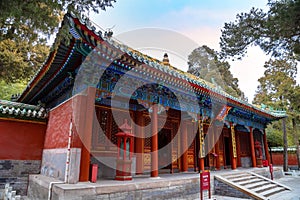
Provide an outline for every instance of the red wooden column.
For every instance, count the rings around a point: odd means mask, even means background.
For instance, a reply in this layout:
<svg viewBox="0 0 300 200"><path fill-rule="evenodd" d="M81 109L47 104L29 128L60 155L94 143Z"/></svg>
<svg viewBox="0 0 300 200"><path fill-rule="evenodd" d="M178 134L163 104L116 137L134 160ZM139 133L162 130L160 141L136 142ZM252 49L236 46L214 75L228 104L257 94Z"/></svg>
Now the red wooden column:
<svg viewBox="0 0 300 200"><path fill-rule="evenodd" d="M240 148L240 141L241 143L240 138L240 133L239 131L235 131L236 145L237 158L236 159L237 163L237 167L241 167L241 163Z"/></svg>
<svg viewBox="0 0 300 200"><path fill-rule="evenodd" d="M199 158L199 163L200 171L204 171L205 170L204 159L205 158Z"/></svg>
<svg viewBox="0 0 300 200"><path fill-rule="evenodd" d="M157 177L158 175L158 118L157 114L158 112L158 108L157 104L152 105L153 111L151 114L151 123L152 129L151 146L151 177Z"/></svg>
<svg viewBox="0 0 300 200"><path fill-rule="evenodd" d="M143 112L141 111L136 111L136 124L137 122L136 129L136 138L135 143L136 153L136 174L141 174L143 173L144 165L144 134L143 123L144 125Z"/></svg>
<svg viewBox="0 0 300 200"><path fill-rule="evenodd" d="M188 136L187 129L187 125L185 121L183 121L181 131L181 146L182 158L181 162L182 160L182 166L181 171L183 172L187 172L188 170L188 150L187 139L188 141L187 134Z"/></svg>
<svg viewBox="0 0 300 200"><path fill-rule="evenodd" d="M266 159L270 165L271 163L270 157L269 153L267 139L265 129L264 131L263 138L264 143L264 147L266 158Z"/></svg>
<svg viewBox="0 0 300 200"><path fill-rule="evenodd" d="M255 167L256 167L256 158L255 153L254 142L253 133L253 129L254 128L250 127L250 134L249 132L250 138L250 144L251 154L252 166Z"/></svg>
<svg viewBox="0 0 300 200"><path fill-rule="evenodd" d="M79 130L82 131L81 138L83 144L82 147L81 154L80 169L80 173L79 180L82 181L89 181L90 157L91 144L92 136L92 130L94 113L95 105L95 98L96 88L89 87L87 90L87 96L83 96L85 104L84 106L83 104L83 109L80 109L81 113L80 114L81 119L80 126L85 128Z"/></svg>
<svg viewBox="0 0 300 200"><path fill-rule="evenodd" d="M215 137L217 140L216 144L215 145L215 152L217 155L216 159L215 157L216 161L216 169L220 169L220 161L219 157L220 157L219 145L220 139L222 137L217 137L217 135L218 131L219 131L217 127L215 127L214 131Z"/></svg>
<svg viewBox="0 0 300 200"><path fill-rule="evenodd" d="M236 169L237 165L237 161L236 148L236 142L235 133L234 124L231 123L231 139L232 143L231 141L232 145L232 158L231 167L232 169Z"/></svg>

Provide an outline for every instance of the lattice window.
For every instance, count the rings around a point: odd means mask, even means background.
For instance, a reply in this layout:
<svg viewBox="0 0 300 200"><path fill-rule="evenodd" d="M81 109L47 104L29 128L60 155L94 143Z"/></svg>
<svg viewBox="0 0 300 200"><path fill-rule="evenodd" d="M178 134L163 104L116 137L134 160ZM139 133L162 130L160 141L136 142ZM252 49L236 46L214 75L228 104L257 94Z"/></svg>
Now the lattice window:
<svg viewBox="0 0 300 200"><path fill-rule="evenodd" d="M197 132L196 128L193 127L194 124L189 124L187 125L188 135L188 144L190 144L189 149L193 150L194 148L194 142L196 141L194 141L196 138L196 130Z"/></svg>
<svg viewBox="0 0 300 200"><path fill-rule="evenodd" d="M240 147L241 155L246 156L246 155L250 155L251 154L250 149L250 144L249 133L239 132Z"/></svg>
<svg viewBox="0 0 300 200"><path fill-rule="evenodd" d="M117 124L116 125L115 121L112 121L112 124L111 135L110 139L113 144L117 144L116 132L117 134L119 132L119 128Z"/></svg>
<svg viewBox="0 0 300 200"><path fill-rule="evenodd" d="M148 138L145 138L144 143L145 141L145 147L151 147L151 137L146 137Z"/></svg>
<svg viewBox="0 0 300 200"><path fill-rule="evenodd" d="M149 115L144 115L144 124L145 128L144 131L145 143L145 147L151 147L151 138L152 134L151 125L151 117L150 119Z"/></svg>
<svg viewBox="0 0 300 200"><path fill-rule="evenodd" d="M218 131L222 131L222 132L219 137L219 150L223 152L224 150L223 137L224 137L223 130L225 129L222 129Z"/></svg>
<svg viewBox="0 0 300 200"><path fill-rule="evenodd" d="M109 115L107 109L101 109L97 110L97 116L98 120L101 130L97 130L97 143L104 144L106 139L105 134L108 138L108 131ZM104 131L105 135L103 133Z"/></svg>
<svg viewBox="0 0 300 200"><path fill-rule="evenodd" d="M114 113L114 115L111 115L112 122L111 133L111 138L110 136L111 141L113 144L117 144L116 132L117 134L120 131L119 126L121 126L124 122L125 119L127 119L128 125L130 125L131 119L127 118L129 117L127 113L127 111L115 110Z"/></svg>
<svg viewBox="0 0 300 200"><path fill-rule="evenodd" d="M144 143L145 147L151 147L151 134L152 132L150 124L151 124L151 118L147 115L145 115L144 118L145 125L148 125L146 129L145 127L145 141L144 139L145 145Z"/></svg>

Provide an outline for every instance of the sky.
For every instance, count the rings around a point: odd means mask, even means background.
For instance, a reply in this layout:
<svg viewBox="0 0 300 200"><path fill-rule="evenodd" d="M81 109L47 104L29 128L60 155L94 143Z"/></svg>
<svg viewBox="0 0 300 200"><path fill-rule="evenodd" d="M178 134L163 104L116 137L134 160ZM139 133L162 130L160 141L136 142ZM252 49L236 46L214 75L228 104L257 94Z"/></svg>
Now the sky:
<svg viewBox="0 0 300 200"><path fill-rule="evenodd" d="M187 56L192 50L198 46L206 45L211 48L218 51L220 50L219 44L221 33L224 23L234 21L237 14L243 12L249 12L252 7L261 8L267 10L267 0L175 0L118 0L113 4L114 8L109 8L104 12L102 11L98 14L90 14L91 20L105 30L112 29L115 38L129 46L160 60L163 58L163 51L167 51L169 55L170 64L184 71L188 70L187 60ZM250 47L247 55L240 61L229 61L231 65L231 71L234 77L238 78L240 88L244 92L250 103L252 102L256 89L259 84L257 80L263 75L264 71L263 64L270 58L261 51L259 47ZM160 46L164 41L170 39L167 48ZM143 33L142 36L137 33ZM159 31L159 35L155 34Z"/></svg>

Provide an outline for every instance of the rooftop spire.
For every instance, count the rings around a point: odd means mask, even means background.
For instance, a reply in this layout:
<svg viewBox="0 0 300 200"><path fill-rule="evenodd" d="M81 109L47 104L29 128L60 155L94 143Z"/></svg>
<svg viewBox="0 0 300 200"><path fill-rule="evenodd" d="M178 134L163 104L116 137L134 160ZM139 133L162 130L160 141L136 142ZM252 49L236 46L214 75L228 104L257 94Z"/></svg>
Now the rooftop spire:
<svg viewBox="0 0 300 200"><path fill-rule="evenodd" d="M165 53L163 59L163 64L167 66L170 66L168 55L169 54Z"/></svg>

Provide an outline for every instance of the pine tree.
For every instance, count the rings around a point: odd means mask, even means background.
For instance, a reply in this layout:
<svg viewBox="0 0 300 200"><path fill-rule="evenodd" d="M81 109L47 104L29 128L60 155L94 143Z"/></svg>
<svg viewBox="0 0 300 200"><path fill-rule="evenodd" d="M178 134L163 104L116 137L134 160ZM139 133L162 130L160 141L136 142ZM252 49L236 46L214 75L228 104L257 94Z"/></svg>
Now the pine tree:
<svg viewBox="0 0 300 200"><path fill-rule="evenodd" d="M288 119L286 120L286 124L291 124L292 128L287 128L287 134L290 135L290 143L296 145L298 150L297 149L298 164L300 167L299 152L299 136L297 132L297 123L299 120L299 112L300 104L299 100L300 94L300 87L296 84L297 64L295 61L286 59L276 60L271 59L263 65L265 69L264 76L258 80L260 84L258 87L253 103L256 104L265 104L270 106L269 109L285 109L288 115ZM287 138L284 134L283 140L275 140L281 132L279 122L275 122L267 128L268 140L270 140L272 145L278 145L283 144L285 150L287 155ZM287 163L285 163L284 169L287 170Z"/></svg>
<svg viewBox="0 0 300 200"><path fill-rule="evenodd" d="M215 84L218 88L223 90L232 96L246 100L243 92L239 88L238 83L238 79L233 77L230 71L230 64L227 62L218 60L217 52L204 45L193 50L188 58L188 62L189 68L188 72L197 76L211 83Z"/></svg>

